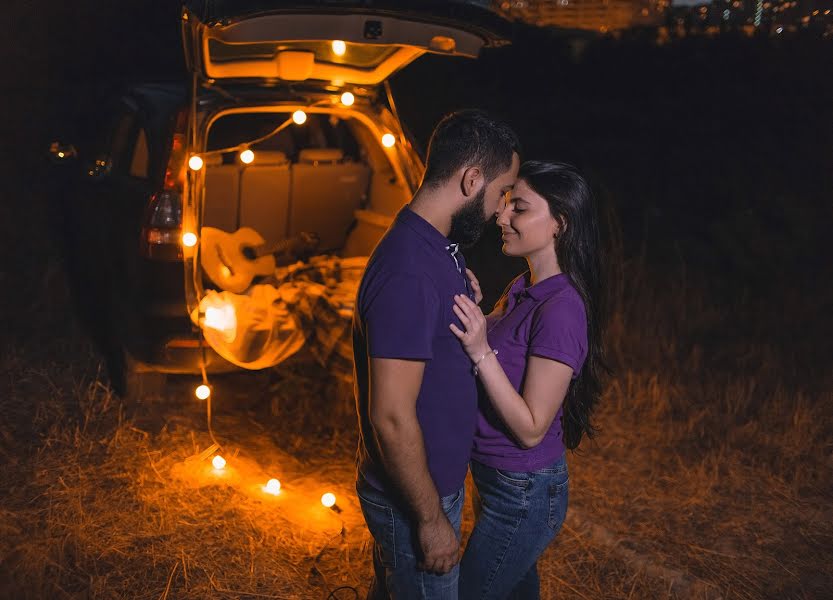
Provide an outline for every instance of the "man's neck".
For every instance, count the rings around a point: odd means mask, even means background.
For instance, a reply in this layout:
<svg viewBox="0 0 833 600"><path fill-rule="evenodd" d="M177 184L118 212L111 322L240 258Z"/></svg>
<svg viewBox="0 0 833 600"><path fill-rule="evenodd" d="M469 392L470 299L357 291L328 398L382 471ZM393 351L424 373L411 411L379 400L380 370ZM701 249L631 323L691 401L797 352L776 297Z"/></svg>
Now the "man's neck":
<svg viewBox="0 0 833 600"><path fill-rule="evenodd" d="M454 206L452 202L441 189L429 189L420 187L409 204L410 209L428 222L444 236L448 236L451 229L451 223Z"/></svg>

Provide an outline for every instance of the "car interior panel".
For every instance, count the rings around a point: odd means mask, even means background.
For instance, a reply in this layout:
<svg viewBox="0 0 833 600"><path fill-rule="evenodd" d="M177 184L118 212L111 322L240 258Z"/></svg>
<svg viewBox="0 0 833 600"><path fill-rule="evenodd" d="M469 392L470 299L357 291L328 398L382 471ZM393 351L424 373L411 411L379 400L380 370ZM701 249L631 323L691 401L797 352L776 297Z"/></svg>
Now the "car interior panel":
<svg viewBox="0 0 833 600"><path fill-rule="evenodd" d="M240 194L240 227L251 227L259 232L266 243L272 245L286 237L289 213L290 191L290 163L284 152L272 151L257 151L255 163L242 167Z"/></svg>

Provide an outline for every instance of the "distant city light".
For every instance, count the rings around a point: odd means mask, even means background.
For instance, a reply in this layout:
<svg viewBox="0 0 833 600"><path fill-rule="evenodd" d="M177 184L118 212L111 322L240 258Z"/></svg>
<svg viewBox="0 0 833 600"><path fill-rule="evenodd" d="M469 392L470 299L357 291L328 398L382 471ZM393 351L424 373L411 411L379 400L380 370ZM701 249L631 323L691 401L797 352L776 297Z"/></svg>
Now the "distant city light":
<svg viewBox="0 0 833 600"><path fill-rule="evenodd" d="M727 21L729 20L730 16L730 11L727 9L723 11L723 19Z"/></svg>
<svg viewBox="0 0 833 600"><path fill-rule="evenodd" d="M307 118L306 113L302 110L298 110L293 113L293 120L296 124L300 125L306 122Z"/></svg>
<svg viewBox="0 0 833 600"><path fill-rule="evenodd" d="M776 30L777 33L780 34L783 32L783 27L778 27Z"/></svg>

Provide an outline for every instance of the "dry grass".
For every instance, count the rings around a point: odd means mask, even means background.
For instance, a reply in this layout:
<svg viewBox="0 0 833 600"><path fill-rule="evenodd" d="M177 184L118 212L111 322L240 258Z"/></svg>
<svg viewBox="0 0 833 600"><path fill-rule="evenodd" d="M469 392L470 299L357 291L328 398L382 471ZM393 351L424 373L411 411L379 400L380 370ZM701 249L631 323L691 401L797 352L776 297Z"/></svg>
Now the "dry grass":
<svg viewBox="0 0 833 600"><path fill-rule="evenodd" d="M220 477L208 465L213 441L206 427L204 406L192 399L189 378L173 381L166 396L125 407L100 380L97 355L60 307L65 299L60 278L48 274L41 283L40 326L7 347L0 362L3 420L0 424L0 453L5 481L0 512L0 597L22 598L323 598L340 586L353 586L363 597L370 569L366 535L352 488L356 437L350 392L301 357L262 377L236 375L216 380L214 431L230 466ZM681 280L657 288L645 266L637 263L616 313L610 339L616 372L599 413L600 435L571 458L571 507L566 526L541 563L543 598L824 598L833 587L833 516L830 503L833 400L831 373L799 367L814 343L800 340L787 351L753 326L746 338L727 332L739 307L759 320L766 309L743 297L733 306L706 302L707 294ZM325 510L317 499L325 490L335 491L341 513ZM275 475L285 486L278 498L265 495L260 486ZM341 589L333 597L354 598L351 589ZM472 527L468 511L463 532Z"/></svg>

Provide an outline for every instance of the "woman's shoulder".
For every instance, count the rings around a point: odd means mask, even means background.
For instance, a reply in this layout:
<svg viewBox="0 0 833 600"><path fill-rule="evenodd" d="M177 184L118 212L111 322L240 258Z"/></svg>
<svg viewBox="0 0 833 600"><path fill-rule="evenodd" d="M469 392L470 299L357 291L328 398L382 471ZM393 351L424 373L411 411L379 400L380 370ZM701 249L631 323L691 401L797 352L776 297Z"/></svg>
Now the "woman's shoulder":
<svg viewBox="0 0 833 600"><path fill-rule="evenodd" d="M571 318L586 322L586 311L583 299L578 291L569 280L565 276L563 285L559 286L546 298L540 304L537 311L539 317L544 316L552 317L557 316Z"/></svg>

